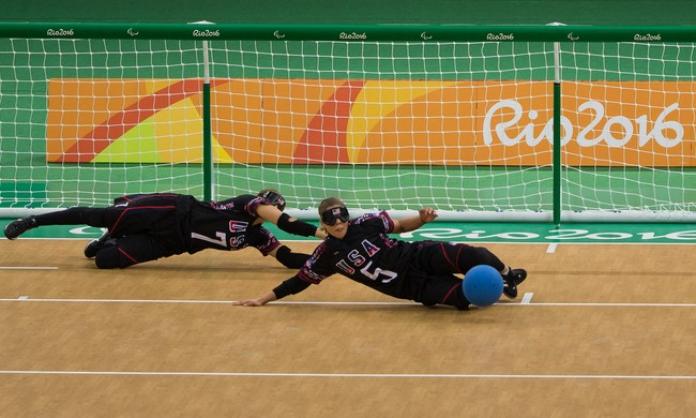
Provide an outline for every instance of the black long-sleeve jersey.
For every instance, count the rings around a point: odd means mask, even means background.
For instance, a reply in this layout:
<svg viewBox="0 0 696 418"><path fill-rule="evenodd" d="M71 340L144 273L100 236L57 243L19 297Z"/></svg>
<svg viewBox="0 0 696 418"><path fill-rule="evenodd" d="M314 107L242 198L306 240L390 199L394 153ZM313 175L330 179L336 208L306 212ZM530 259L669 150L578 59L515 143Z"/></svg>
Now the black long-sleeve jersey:
<svg viewBox="0 0 696 418"><path fill-rule="evenodd" d="M349 222L347 232L342 240L330 236L319 245L296 276L306 282L317 284L332 274L337 273L389 295L400 297L405 295L404 282L401 278L410 270L412 256L416 250L415 244L389 238L387 234L393 232L394 222L386 211L375 214L368 214Z"/></svg>
<svg viewBox="0 0 696 418"><path fill-rule="evenodd" d="M281 245L277 239L271 232L259 225L252 225L258 216L256 211L259 205L271 205L264 198L251 195L242 195L219 202L201 202L196 200L191 206L189 216L188 233L184 235L188 238L187 247L188 252L192 254L205 249L210 248L221 250L238 250L251 246L256 248L265 256Z"/></svg>
<svg viewBox="0 0 696 418"><path fill-rule="evenodd" d="M261 197L250 195L242 195L220 202L202 202L192 196L172 193L154 193L123 196L115 199L113 207L117 218L109 229L111 234L116 237L134 235L145 233L157 238L175 255L185 252L194 253L209 248L221 250L239 250L249 246L257 248L263 255L267 255L281 245L272 233L260 225L252 225L258 217L256 211L259 205L272 204Z"/></svg>

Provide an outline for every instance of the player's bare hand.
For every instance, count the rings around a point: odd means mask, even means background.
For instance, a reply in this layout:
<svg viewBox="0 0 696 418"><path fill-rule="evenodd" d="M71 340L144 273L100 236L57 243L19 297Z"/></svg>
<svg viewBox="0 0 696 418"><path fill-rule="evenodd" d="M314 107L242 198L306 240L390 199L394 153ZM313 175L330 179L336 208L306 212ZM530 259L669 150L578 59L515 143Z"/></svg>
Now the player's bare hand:
<svg viewBox="0 0 696 418"><path fill-rule="evenodd" d="M317 228L317 230L315 234L315 237L322 240L328 237L328 235L325 229L323 228Z"/></svg>
<svg viewBox="0 0 696 418"><path fill-rule="evenodd" d="M249 306L253 307L262 306L266 303L260 299L245 299L247 300L233 301L233 305L242 306Z"/></svg>
<svg viewBox="0 0 696 418"><path fill-rule="evenodd" d="M438 216L434 208L423 208L419 210L419 215L422 222L425 223L431 222L436 219Z"/></svg>

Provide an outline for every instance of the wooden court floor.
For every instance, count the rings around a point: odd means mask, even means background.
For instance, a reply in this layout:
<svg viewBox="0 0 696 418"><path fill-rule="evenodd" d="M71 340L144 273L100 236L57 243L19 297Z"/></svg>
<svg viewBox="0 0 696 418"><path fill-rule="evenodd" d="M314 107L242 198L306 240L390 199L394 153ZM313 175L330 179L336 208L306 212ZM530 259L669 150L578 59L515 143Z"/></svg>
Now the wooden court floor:
<svg viewBox="0 0 696 418"><path fill-rule="evenodd" d="M264 259L253 249L232 253L210 251L166 259L120 271L98 271L82 256L83 240L0 240L0 417L691 417L696 416L696 259L693 245L661 245L488 245L507 263L530 270L517 301L464 312L443 308L430 309L390 298L337 276L281 303L256 308L234 306L226 301L258 296L292 274L271 259ZM294 249L311 251L313 243L289 243Z"/></svg>

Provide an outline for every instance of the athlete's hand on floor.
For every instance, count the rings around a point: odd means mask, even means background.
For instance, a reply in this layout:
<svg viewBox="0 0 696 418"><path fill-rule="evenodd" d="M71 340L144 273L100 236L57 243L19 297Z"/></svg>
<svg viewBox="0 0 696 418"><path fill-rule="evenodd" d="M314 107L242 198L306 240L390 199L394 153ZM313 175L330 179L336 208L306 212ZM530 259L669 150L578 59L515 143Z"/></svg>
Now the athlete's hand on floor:
<svg viewBox="0 0 696 418"><path fill-rule="evenodd" d="M266 303L261 299L257 299L251 299L236 301L232 301L233 305L244 306L250 306L254 307L258 306L262 306Z"/></svg>

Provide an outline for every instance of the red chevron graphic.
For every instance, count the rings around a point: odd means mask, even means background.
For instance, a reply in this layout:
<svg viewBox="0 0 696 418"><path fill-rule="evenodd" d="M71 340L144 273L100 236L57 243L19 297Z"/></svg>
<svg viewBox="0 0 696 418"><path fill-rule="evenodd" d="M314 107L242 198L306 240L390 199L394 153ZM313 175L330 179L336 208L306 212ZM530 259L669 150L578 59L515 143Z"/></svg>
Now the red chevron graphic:
<svg viewBox="0 0 696 418"><path fill-rule="evenodd" d="M150 95L142 98L137 102L114 115L73 144L70 148L65 151L58 161L63 162L89 162L112 143L134 127L149 117L158 112L193 95L200 94L202 90L202 79L188 79L170 85L157 91ZM211 87L229 82L226 80L211 80Z"/></svg>
<svg viewBox="0 0 696 418"><path fill-rule="evenodd" d="M347 81L341 86L337 88L333 96L324 103L318 114L313 117L306 130L296 147L293 157L293 163L349 163L346 145L346 129L353 103L365 84L365 81Z"/></svg>

